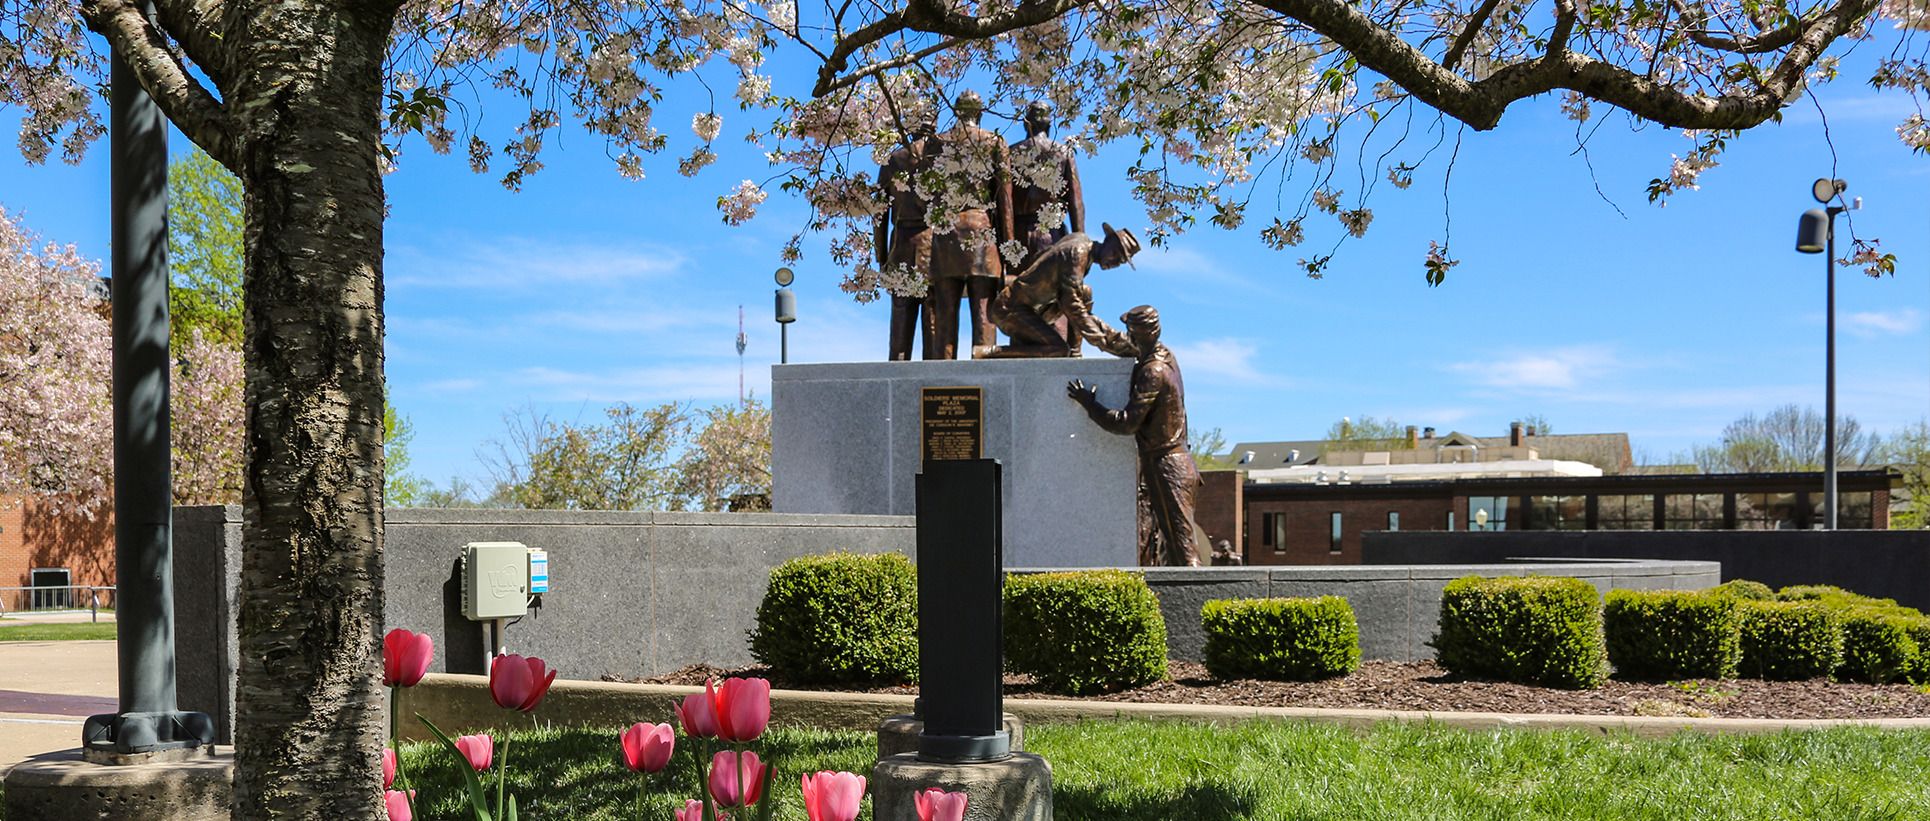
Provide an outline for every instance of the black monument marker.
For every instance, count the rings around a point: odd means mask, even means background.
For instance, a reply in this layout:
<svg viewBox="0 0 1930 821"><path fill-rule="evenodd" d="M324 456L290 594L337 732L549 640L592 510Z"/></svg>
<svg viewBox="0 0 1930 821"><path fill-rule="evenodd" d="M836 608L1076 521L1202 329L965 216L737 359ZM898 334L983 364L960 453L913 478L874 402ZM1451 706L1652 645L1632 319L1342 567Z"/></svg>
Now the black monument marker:
<svg viewBox="0 0 1930 821"><path fill-rule="evenodd" d="M1001 465L993 459L931 459L928 437L925 470L916 477L917 571L919 593L920 715L924 722L917 755L923 761L950 763L994 762L1012 757L1010 736L1003 729ZM972 408L976 410L978 389L972 387ZM927 420L933 404L927 388ZM974 412L973 437L978 431Z"/></svg>
<svg viewBox="0 0 1930 821"><path fill-rule="evenodd" d="M922 462L927 468L940 461L978 460L983 457L982 387L927 387L922 389L920 437Z"/></svg>

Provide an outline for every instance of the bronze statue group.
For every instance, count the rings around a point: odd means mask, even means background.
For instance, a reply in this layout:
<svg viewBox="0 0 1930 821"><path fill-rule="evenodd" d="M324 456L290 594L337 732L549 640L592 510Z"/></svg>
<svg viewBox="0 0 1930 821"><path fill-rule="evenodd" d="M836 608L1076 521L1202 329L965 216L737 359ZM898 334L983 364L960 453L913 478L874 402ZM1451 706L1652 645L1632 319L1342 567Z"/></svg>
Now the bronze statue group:
<svg viewBox="0 0 1930 821"><path fill-rule="evenodd" d="M1042 103L1029 104L1023 115L1027 137L1009 147L998 134L978 125L985 107L978 95L967 90L954 101L955 123L942 133L931 118L906 123L906 140L880 167L879 184L889 202L875 224L876 261L929 283L925 297L891 296L889 359L910 360L914 336L922 341L923 359L956 359L960 299L969 305L972 358L1079 357L1085 341L1110 354L1135 360L1128 401L1121 410L1108 409L1097 400L1095 389L1076 380L1066 390L1104 430L1134 437L1139 451L1140 564L1198 566L1194 497L1200 478L1189 451L1181 374L1171 350L1161 343L1158 311L1144 304L1122 314L1123 333L1093 315L1093 294L1086 280L1093 264L1108 270L1130 262L1141 246L1132 232L1103 223L1097 241L1085 234L1085 208L1072 149L1050 138L1052 111ZM934 202L963 202L946 220L931 220ZM1009 336L1010 344L996 344L998 330ZM956 196L934 196L939 189Z"/></svg>

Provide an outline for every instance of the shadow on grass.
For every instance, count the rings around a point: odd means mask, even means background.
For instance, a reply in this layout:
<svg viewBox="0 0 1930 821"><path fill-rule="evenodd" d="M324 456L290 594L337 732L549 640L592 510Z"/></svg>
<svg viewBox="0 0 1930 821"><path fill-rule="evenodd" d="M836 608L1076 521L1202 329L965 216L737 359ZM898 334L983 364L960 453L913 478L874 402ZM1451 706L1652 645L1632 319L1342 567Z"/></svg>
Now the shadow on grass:
<svg viewBox="0 0 1930 821"><path fill-rule="evenodd" d="M1253 817L1258 802L1250 789L1239 789L1225 784L1194 782L1173 791L1152 795L1135 792L1127 793L1101 786L1092 786L1055 784L1053 792L1054 817L1066 821L1173 821L1178 818L1193 821L1228 821Z"/></svg>

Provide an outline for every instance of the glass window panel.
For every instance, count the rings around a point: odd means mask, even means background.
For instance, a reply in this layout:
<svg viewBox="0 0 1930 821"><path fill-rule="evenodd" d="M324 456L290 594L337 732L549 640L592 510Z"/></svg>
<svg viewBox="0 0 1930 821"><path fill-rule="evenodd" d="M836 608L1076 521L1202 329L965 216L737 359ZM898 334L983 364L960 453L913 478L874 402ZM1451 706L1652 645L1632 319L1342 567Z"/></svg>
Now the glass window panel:
<svg viewBox="0 0 1930 821"><path fill-rule="evenodd" d="M1873 494L1869 492L1838 492L1838 529L1868 529L1872 527Z"/></svg>
<svg viewBox="0 0 1930 821"><path fill-rule="evenodd" d="M1477 496L1469 498L1470 513L1469 522L1469 530L1480 531L1499 531L1506 530L1508 511L1512 497ZM1483 524L1483 513L1485 513L1485 524Z"/></svg>
<svg viewBox="0 0 1930 821"><path fill-rule="evenodd" d="M1747 530L1788 530L1797 528L1797 518L1800 511L1795 493L1737 493L1737 528Z"/></svg>
<svg viewBox="0 0 1930 821"><path fill-rule="evenodd" d="M1387 531L1399 531L1400 527L1400 522L1399 513L1395 511L1390 511L1387 515Z"/></svg>
<svg viewBox="0 0 1930 821"><path fill-rule="evenodd" d="M1342 527L1342 514L1334 511L1331 515L1330 542L1330 552L1341 553Z"/></svg>
<svg viewBox="0 0 1930 821"><path fill-rule="evenodd" d="M1669 494L1665 499L1664 528L1671 530L1706 530L1721 529L1723 525L1722 494L1716 493L1698 494Z"/></svg>
<svg viewBox="0 0 1930 821"><path fill-rule="evenodd" d="M1598 510L1597 517L1599 530L1654 530L1654 494L1649 494L1600 495L1597 502Z"/></svg>

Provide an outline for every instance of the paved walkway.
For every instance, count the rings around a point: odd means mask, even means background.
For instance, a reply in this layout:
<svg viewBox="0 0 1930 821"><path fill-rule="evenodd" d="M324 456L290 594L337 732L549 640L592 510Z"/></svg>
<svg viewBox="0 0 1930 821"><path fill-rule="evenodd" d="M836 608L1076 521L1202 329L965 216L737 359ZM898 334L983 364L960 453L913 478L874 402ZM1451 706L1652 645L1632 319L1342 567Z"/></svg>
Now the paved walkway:
<svg viewBox="0 0 1930 821"><path fill-rule="evenodd" d="M117 661L114 641L56 641L52 642L0 642L0 774L34 755L79 747L82 721L89 715L116 711Z"/></svg>

